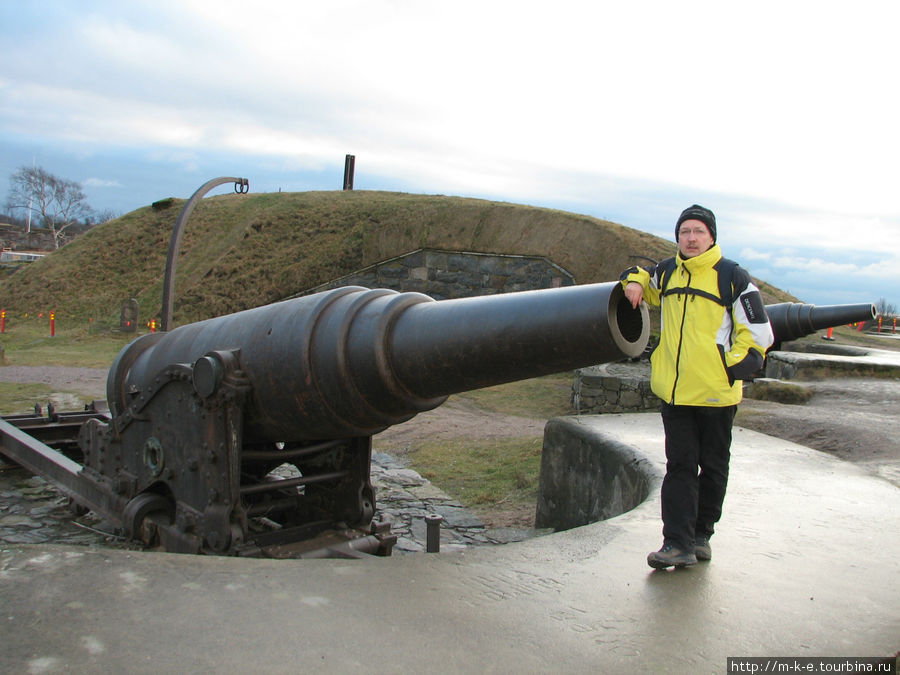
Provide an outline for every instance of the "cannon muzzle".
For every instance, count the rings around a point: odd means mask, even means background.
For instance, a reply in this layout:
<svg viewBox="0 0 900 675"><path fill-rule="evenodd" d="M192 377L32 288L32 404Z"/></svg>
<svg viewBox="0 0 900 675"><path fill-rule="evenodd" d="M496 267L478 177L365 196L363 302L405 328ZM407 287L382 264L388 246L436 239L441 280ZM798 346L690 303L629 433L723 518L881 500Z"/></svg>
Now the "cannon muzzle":
<svg viewBox="0 0 900 675"><path fill-rule="evenodd" d="M776 346L785 341L794 340L827 328L875 318L876 310L873 304L853 304L817 306L809 304L787 302L765 306L773 330Z"/></svg>
<svg viewBox="0 0 900 675"><path fill-rule="evenodd" d="M441 404L449 394L640 355L650 338L647 309L632 309L618 282L437 301L423 294L345 287L179 327L168 333L147 335L122 350L108 377L108 399L114 416L122 414L142 396L151 396L163 374L175 364L191 365L195 387L204 399L212 396L231 362L237 363L252 392L243 419L246 440L293 441L368 436Z"/></svg>

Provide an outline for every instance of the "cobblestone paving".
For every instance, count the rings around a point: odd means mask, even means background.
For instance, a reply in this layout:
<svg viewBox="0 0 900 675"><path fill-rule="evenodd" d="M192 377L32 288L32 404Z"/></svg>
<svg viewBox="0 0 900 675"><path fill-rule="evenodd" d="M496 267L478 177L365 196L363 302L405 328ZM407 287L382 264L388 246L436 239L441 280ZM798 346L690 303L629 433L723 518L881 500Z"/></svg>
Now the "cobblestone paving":
<svg viewBox="0 0 900 675"><path fill-rule="evenodd" d="M377 509L376 518L380 517L392 523L392 531L399 536L394 551L400 553L424 552L427 539L425 517L430 514L442 515L441 538L441 552L462 550L469 546L504 544L549 532L544 530L504 528L487 529L477 517L416 472L406 467L394 457L376 451L373 455L371 478L377 494Z"/></svg>
<svg viewBox="0 0 900 675"><path fill-rule="evenodd" d="M90 546L103 546L136 549L140 547L115 536L104 529L108 526L91 513L76 515L70 507L69 502L53 485L17 466L0 459L0 542L8 544L34 544L47 543Z"/></svg>
<svg viewBox="0 0 900 675"><path fill-rule="evenodd" d="M394 549L394 555L424 552L427 540L425 516L432 513L442 516L441 535L441 553L448 553L462 550L470 546L502 544L534 536L541 531L503 528L488 530L478 518L417 473L406 467L394 457L376 451L373 455L371 477L378 500L376 518L389 520L398 539ZM112 534L109 525L101 521L92 513L77 515L72 512L67 499L53 485L0 458L0 544L31 544L48 543L100 547L140 549L138 544L126 541Z"/></svg>

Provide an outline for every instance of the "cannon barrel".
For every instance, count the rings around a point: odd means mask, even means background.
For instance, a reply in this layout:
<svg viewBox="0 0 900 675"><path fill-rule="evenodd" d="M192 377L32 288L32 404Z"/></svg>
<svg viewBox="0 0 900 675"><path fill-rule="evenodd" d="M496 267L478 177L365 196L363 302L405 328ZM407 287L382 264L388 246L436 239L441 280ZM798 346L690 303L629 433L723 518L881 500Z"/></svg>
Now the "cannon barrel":
<svg viewBox="0 0 900 675"><path fill-rule="evenodd" d="M441 404L449 394L640 355L650 338L647 308L632 309L618 282L585 285L438 301L423 294L348 286L191 324L137 339L121 351L110 371L106 390L113 417L122 413L141 395L152 396L153 383L173 364L191 365L195 389L208 397L216 387L229 354L234 354L253 392L244 413L243 434L248 440L301 441L371 435Z"/></svg>
<svg viewBox="0 0 900 675"><path fill-rule="evenodd" d="M772 327L776 346L784 341L794 340L827 328L875 318L876 310L874 305L865 303L857 304L829 305L817 306L809 304L788 302L765 306Z"/></svg>

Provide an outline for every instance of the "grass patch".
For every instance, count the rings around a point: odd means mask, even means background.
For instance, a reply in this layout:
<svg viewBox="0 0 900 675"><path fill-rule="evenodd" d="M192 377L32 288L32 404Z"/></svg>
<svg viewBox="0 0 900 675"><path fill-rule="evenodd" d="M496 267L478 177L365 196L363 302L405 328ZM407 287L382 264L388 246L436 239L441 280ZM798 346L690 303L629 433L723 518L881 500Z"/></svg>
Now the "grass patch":
<svg viewBox="0 0 900 675"><path fill-rule="evenodd" d="M411 448L407 456L412 468L467 507L477 511L500 506L512 508L536 503L542 448L542 435L484 439L459 438L446 441L426 441ZM571 413L570 398L572 373L561 373L482 389L457 395L487 412L544 419Z"/></svg>
<svg viewBox="0 0 900 675"><path fill-rule="evenodd" d="M796 368L795 378L799 379L815 381L837 378L869 378L892 379L900 378L900 367L877 364L865 364L834 362L824 362L820 365L806 367L802 364Z"/></svg>
<svg viewBox="0 0 900 675"><path fill-rule="evenodd" d="M803 405L811 399L814 393L813 388L795 383L765 378L744 384L744 398L769 401L777 403L793 405Z"/></svg>
<svg viewBox="0 0 900 675"><path fill-rule="evenodd" d="M502 414L549 418L573 413L570 401L573 373L567 372L532 379L519 381L458 394L459 398L471 401L485 411Z"/></svg>
<svg viewBox="0 0 900 675"><path fill-rule="evenodd" d="M57 334L50 338L49 324L43 319L31 318L8 322L6 333L0 334L0 344L3 348L4 365L29 366L51 365L76 367L109 368L116 356L123 347L136 338L138 334L129 334L110 331L92 331L90 324L73 326L57 323Z"/></svg>
<svg viewBox="0 0 900 675"><path fill-rule="evenodd" d="M536 502L543 439L539 437L523 437L474 441L461 439L443 442L427 442L413 451L409 457L414 468L423 476L466 506L489 507L504 504L510 505Z"/></svg>

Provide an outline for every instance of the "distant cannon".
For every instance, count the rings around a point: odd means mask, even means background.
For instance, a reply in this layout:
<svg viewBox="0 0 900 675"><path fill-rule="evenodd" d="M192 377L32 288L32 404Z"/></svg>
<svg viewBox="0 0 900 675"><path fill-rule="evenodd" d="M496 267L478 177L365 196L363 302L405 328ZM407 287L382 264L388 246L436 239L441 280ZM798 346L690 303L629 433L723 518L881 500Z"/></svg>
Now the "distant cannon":
<svg viewBox="0 0 900 675"><path fill-rule="evenodd" d="M618 282L439 301L420 294L345 287L143 336L124 348L113 363L107 381L108 408L73 414L11 416L0 422L2 453L57 484L66 494L134 537L169 551L253 555L320 555L323 547L344 554L389 552L393 540L383 526L370 526L375 510L375 494L369 478L372 434L443 404L448 394L640 355L649 341L647 308L632 309ZM333 532L369 527L367 536L335 541Z"/></svg>
<svg viewBox="0 0 900 675"><path fill-rule="evenodd" d="M857 304L829 305L817 306L809 304L787 302L767 305L766 310L775 338L774 349L779 349L781 342L794 340L827 328L874 319L877 313L874 305L865 303Z"/></svg>

